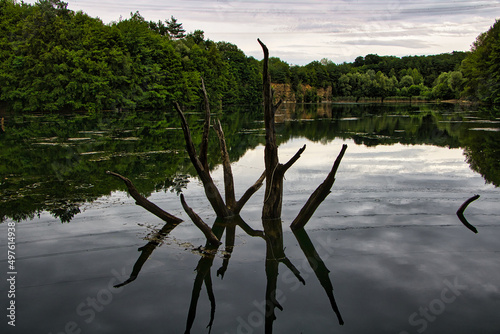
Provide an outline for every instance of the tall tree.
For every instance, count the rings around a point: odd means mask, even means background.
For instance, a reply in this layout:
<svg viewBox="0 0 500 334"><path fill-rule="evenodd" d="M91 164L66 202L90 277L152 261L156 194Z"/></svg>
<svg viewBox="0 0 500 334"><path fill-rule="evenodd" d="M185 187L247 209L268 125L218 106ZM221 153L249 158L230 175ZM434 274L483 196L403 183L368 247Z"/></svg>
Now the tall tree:
<svg viewBox="0 0 500 334"><path fill-rule="evenodd" d="M495 24L486 32L478 36L472 47L471 51L462 63L462 71L466 80L464 94L467 97L489 103L500 103L500 20L496 20Z"/></svg>
<svg viewBox="0 0 500 334"><path fill-rule="evenodd" d="M167 29L172 39L178 39L183 38L187 35L185 35L185 31L182 26L182 24L177 22L177 19L173 16L172 15L170 21L166 20L167 25Z"/></svg>

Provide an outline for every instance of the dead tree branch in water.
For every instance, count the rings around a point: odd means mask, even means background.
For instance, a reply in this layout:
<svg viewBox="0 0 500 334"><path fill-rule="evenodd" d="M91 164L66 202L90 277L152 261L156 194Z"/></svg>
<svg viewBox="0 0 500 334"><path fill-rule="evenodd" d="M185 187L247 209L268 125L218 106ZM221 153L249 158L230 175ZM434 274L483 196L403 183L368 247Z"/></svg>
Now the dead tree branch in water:
<svg viewBox="0 0 500 334"><path fill-rule="evenodd" d="M276 142L275 121L275 114L281 103L274 104L269 71L269 51L265 44L258 40L263 50L264 56L263 64L264 120L266 132L265 160L266 176L266 186L264 203L262 213L263 222L276 220L281 218L281 214L283 195L283 180L286 172L300 157L306 148L305 144L286 164L280 164L278 156L278 147ZM335 180L335 175L344 154L348 146L344 144L341 151L334 164L330 173L323 183L314 192L306 203L297 217L291 224L292 229L304 227L311 217L313 213L330 192L330 190Z"/></svg>
<svg viewBox="0 0 500 334"><path fill-rule="evenodd" d="M209 171L206 156L198 156L195 149L187 122L183 112L179 105L176 102L176 108L179 115L180 116L185 139L187 152L194 167L204 186L206 196L218 217L229 217L231 214L223 200L221 195L214 183ZM202 153L207 149L203 148L208 144L208 137L203 136L200 152ZM205 123L210 120L210 110L206 109L206 119Z"/></svg>
<svg viewBox="0 0 500 334"><path fill-rule="evenodd" d="M183 220L179 218L172 215L160 208L155 204L151 202L141 195L132 182L127 178L119 174L107 170L106 174L111 175L123 181L127 187L129 194L136 200L136 204L144 208L161 219L165 221L170 223L179 224Z"/></svg>
<svg viewBox="0 0 500 334"><path fill-rule="evenodd" d="M324 181L311 195L308 200L290 226L292 230L303 228L318 207L330 193L334 182L336 173L339 166L342 158L348 146L344 144L330 172L327 177Z"/></svg>
<svg viewBox="0 0 500 334"><path fill-rule="evenodd" d="M263 70L263 86L265 137L265 147L264 154L265 170L259 178L243 195L240 200L236 201L233 175L224 133L221 125L218 119L212 127L218 136L224 176L225 200L221 195L210 174L208 163L208 147L211 119L210 104L203 77L201 81L201 91L203 96L205 111L202 140L200 146L199 154L197 154L192 138L189 126L183 111L179 104L174 104L180 119L188 155L203 185L206 196L218 218L226 218L238 215L243 207L254 193L261 187L265 178L266 182L262 212L263 224L280 222L283 199L283 182L286 171L297 161L306 148L304 144L288 162L283 164L279 162L275 122L275 113L283 101L274 104L269 69L269 51L265 44L258 40L264 53ZM322 184L317 187L290 226L292 230L298 229L305 226L317 208L329 194L335 180L335 175L348 145L343 145L342 149L337 158L329 174ZM171 221L179 223L181 219L171 215L158 207L140 194L129 179L116 173L106 172L125 182L131 196L136 199L136 203L166 221ZM211 234L211 230L187 204L183 196L181 196L182 206L198 228L204 233L208 240L214 243L221 242Z"/></svg>
<svg viewBox="0 0 500 334"><path fill-rule="evenodd" d="M181 193L180 197L182 205L184 209L193 222L204 234L209 243L217 245L221 244L219 240L213 233L211 228L186 204L183 193L182 195Z"/></svg>
<svg viewBox="0 0 500 334"><path fill-rule="evenodd" d="M222 127L218 119L214 124L214 129L218 136L221 153L223 170L225 190L226 204L229 209L232 210L234 209L236 205L234 185L234 182L231 165L228 152L224 134Z"/></svg>
<svg viewBox="0 0 500 334"><path fill-rule="evenodd" d="M283 200L283 186L285 174L306 150L306 144L302 147L284 164L279 161L275 121L275 115L282 102L274 103L269 66L269 49L258 39L264 53L263 70L263 83L265 142L264 156L265 170L255 183L246 190L240 199L236 201L235 186L230 159L222 124L217 120L212 126L218 137L224 178L224 199L214 182L210 173L208 161L208 147L211 124L210 104L204 81L201 78L201 88L205 109L202 140L197 154L186 117L180 105L175 102L175 107L180 119L188 155L203 185L205 194L217 217L216 222L213 227L208 226L194 210L187 205L184 195L180 196L181 205L194 224L205 234L207 255L201 259L196 269L197 273L193 289L185 333L189 333L193 325L202 284L206 286L211 305L210 330L214 320L215 308L215 300L210 271L216 253L221 244L222 236L226 227L226 252L222 265L216 274L222 278L227 270L230 257L235 245L235 231L237 225L249 235L262 238L266 241L266 262L265 269L267 281L266 289L265 332L271 333L274 320L276 320L275 309L283 310L276 296L280 263L285 265L303 285L305 281L298 269L285 254L281 217ZM303 229L318 207L325 199L331 191L337 171L348 146L344 144L326 179L314 191L290 226L293 231L311 266L328 296L332 307L342 325L343 321L333 296L333 289L329 275L329 271L314 249L310 240ZM168 225L160 236L165 236L183 220L160 208L140 194L128 178L113 172L106 173L122 180L136 203L165 221ZM263 196L262 219L263 231L255 230L243 221L239 215L242 209L251 197L262 187L265 179L266 184ZM148 257L158 244L151 241L146 247L141 248L141 254L128 280L117 286L122 286L129 283L135 279ZM462 213L466 206L464 202Z"/></svg>
<svg viewBox="0 0 500 334"><path fill-rule="evenodd" d="M472 225L468 222L464 215L464 212L468 205L479 198L481 196L479 195L475 195L464 202L457 211L456 213L461 222L469 229L475 233L478 233L477 229Z"/></svg>
<svg viewBox="0 0 500 334"><path fill-rule="evenodd" d="M266 45L257 39L262 48L264 53L263 70L263 87L264 109L264 119L266 135L266 140L264 156L265 163L266 183L265 196L262 213L262 217L264 221L277 219L281 219L281 215L283 192L283 181L285 172L297 161L301 154L305 149L305 145L296 153L294 157L284 165L279 163L278 150L278 146L276 141L275 118L275 114L282 102L274 104L271 83L271 78L269 72L269 51Z"/></svg>

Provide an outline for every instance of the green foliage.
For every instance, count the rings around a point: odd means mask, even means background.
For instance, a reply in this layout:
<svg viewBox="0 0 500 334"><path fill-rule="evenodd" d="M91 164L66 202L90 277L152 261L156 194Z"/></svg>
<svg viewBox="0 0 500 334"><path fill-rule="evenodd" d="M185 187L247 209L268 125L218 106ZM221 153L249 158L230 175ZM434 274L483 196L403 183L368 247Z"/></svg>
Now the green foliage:
<svg viewBox="0 0 500 334"><path fill-rule="evenodd" d="M478 100L489 103L500 103L500 20L497 20L493 26L486 32L478 36L472 47L471 51L463 62L461 69L464 75L465 83L464 95L469 98Z"/></svg>
<svg viewBox="0 0 500 334"><path fill-rule="evenodd" d="M81 12L74 12L67 9L67 4L59 0L42 0L33 5L2 0L0 6L0 101L16 111L46 111L79 110L89 111L135 109L160 110L172 108L174 100L186 106L199 104L200 75L205 79L208 92L214 105L260 103L262 94L249 93L239 94L244 88L259 91L260 64L252 58L247 57L235 47L235 51L219 49L219 44L204 39L203 32L199 30L187 35L181 24L172 16L170 20L149 23L137 11L128 19L106 25L96 18L92 18Z"/></svg>
<svg viewBox="0 0 500 334"><path fill-rule="evenodd" d="M202 104L199 91L203 76L212 105L220 107L230 105L254 104L262 101L261 87L262 83L261 64L258 60L247 56L235 45L225 42L216 42L206 39L201 29L187 34L181 24L173 16L165 21L148 22L137 12L131 14L130 18L106 25L100 19L67 9L67 4L60 0L41 0L33 5L15 1L0 0L0 103L15 111L128 110L159 110L172 109L175 101L186 107L197 107ZM273 83L288 84L298 101L314 102L318 100L376 98L421 96L430 99L450 99L462 96L490 103L500 103L500 26L497 21L491 29L478 37L470 53L457 52L428 56L395 57L372 54L357 57L353 63L334 64L326 58L303 66L292 66L279 58L271 57L269 67Z"/></svg>
<svg viewBox="0 0 500 334"><path fill-rule="evenodd" d="M269 60L269 73L274 83L281 83L279 84L289 83L290 77L290 68L289 64L276 57L270 57Z"/></svg>
<svg viewBox="0 0 500 334"><path fill-rule="evenodd" d="M434 90L435 95L431 94L439 76L442 72L458 73L462 61L467 55L463 52L452 52L452 53L428 56L412 56L399 58L392 56L381 56L374 54L357 57L353 63L336 64L325 58L320 61L314 61L304 66L290 66L279 58L271 58L269 62L272 82L289 84L298 102L306 101L304 87L312 87L316 89L330 89L331 93L330 97L336 99L345 97L357 101L362 98L379 98L383 100L388 97L395 96L410 97L419 95L426 98L451 98L460 95L456 92L463 83L462 79L456 78L454 74L451 92L445 91L440 87ZM447 97L439 93L444 92Z"/></svg>
<svg viewBox="0 0 500 334"><path fill-rule="evenodd" d="M185 31L182 27L182 24L177 22L177 18L176 20L172 15L170 21L166 20L167 26L166 28L170 37L173 39L179 39L185 37Z"/></svg>
<svg viewBox="0 0 500 334"><path fill-rule="evenodd" d="M390 78L380 71L376 73L372 70L369 70L365 73L353 72L342 75L339 80L339 89L341 96L355 97L356 101L363 97L378 98L384 99L396 93L397 81L395 78Z"/></svg>
<svg viewBox="0 0 500 334"><path fill-rule="evenodd" d="M162 112L150 113L132 111L128 112L108 112L63 114L57 113L33 115L29 113L7 113L6 128L0 140L0 158L3 162L0 166L0 207L0 224L7 216L16 219L27 219L44 210L66 222L79 212L78 207L87 201L91 201L117 190L125 190L121 182L105 176L105 170L112 170L127 176L134 180L141 179L137 184L139 192L147 196L156 191L179 191L188 181L188 175L197 176L184 149L185 144L178 116L175 112ZM261 125L254 120L261 117L261 112L230 112L220 115L229 147L231 159L236 161L249 149L263 143L263 138L258 132L241 137L242 128L252 129ZM202 112L187 115L194 141L197 147L203 134ZM219 163L220 151L215 133L211 131L209 150L209 166L214 167Z"/></svg>
<svg viewBox="0 0 500 334"><path fill-rule="evenodd" d="M432 95L437 98L446 99L452 99L459 98L462 91L464 82L462 74L460 71L454 71L452 72L445 72L441 73L437 79L435 84L432 90Z"/></svg>

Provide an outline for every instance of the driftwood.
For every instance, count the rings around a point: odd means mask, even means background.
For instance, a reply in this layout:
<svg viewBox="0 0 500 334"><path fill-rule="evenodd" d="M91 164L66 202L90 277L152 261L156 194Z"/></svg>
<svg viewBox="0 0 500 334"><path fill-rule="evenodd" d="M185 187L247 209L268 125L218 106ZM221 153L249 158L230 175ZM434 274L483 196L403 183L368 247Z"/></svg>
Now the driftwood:
<svg viewBox="0 0 500 334"><path fill-rule="evenodd" d="M461 222L469 229L475 233L478 233L477 228L472 225L468 222L464 215L464 212L468 205L479 198L481 196L479 195L475 195L464 202L457 211L456 213Z"/></svg>

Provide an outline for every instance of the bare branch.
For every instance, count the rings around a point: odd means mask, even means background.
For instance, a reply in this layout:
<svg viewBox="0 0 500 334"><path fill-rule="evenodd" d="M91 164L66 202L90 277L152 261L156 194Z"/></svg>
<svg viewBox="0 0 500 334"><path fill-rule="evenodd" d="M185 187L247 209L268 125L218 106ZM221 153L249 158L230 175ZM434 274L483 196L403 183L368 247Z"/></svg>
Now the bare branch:
<svg viewBox="0 0 500 334"><path fill-rule="evenodd" d="M283 174L299 159L301 155L304 151L306 149L306 145L304 145L289 161L280 168L282 174Z"/></svg>
<svg viewBox="0 0 500 334"><path fill-rule="evenodd" d="M269 52L266 46L258 39L264 53L263 68L263 91L264 103L264 119L266 131L266 151L265 149L266 170L270 170L276 166L278 162L277 149L275 134L274 118L272 97L271 78L269 72ZM270 179L270 175L268 173L268 183Z"/></svg>
<svg viewBox="0 0 500 334"><path fill-rule="evenodd" d="M266 141L264 153L264 157L266 174L266 187L265 192L266 196L264 202L262 213L262 217L265 221L280 218L282 205L282 191L283 177L279 175L275 175L279 166L278 149L276 141L274 113L273 98L271 84L271 80L269 72L269 52L266 46L259 39L258 41L262 48L264 53L263 68L263 87L264 109L264 120L266 132Z"/></svg>
<svg viewBox="0 0 500 334"><path fill-rule="evenodd" d="M208 150L208 140L211 120L210 122L210 105L203 78L201 78L202 91L203 93L205 108L205 118L203 135L202 140L200 147L199 159L201 163L205 170L208 170L208 156L207 158Z"/></svg>
<svg viewBox="0 0 500 334"><path fill-rule="evenodd" d="M299 213L290 226L292 230L304 227L318 207L329 194L335 180L335 175L338 168L340 164L342 158L347 148L347 144L344 144L330 172L327 177L324 181L311 195L308 200Z"/></svg>
<svg viewBox="0 0 500 334"><path fill-rule="evenodd" d="M264 43L263 44L259 38L257 40L261 46L263 50L264 54L264 58L269 57L269 52L267 47ZM266 64L263 65L266 66Z"/></svg>
<svg viewBox="0 0 500 334"><path fill-rule="evenodd" d="M212 231L212 229L193 211L186 203L183 195L182 193L180 197L182 205L184 209L193 222L204 234L207 239L208 242L215 245L220 245L221 243Z"/></svg>
<svg viewBox="0 0 500 334"><path fill-rule="evenodd" d="M251 196L261 188L264 180L266 176L266 172L264 171L256 182L247 190L236 204L233 210L234 214L239 214L239 213L248 200L252 197Z"/></svg>
<svg viewBox="0 0 500 334"><path fill-rule="evenodd" d="M131 181L127 178L119 174L107 170L106 174L111 175L120 179L125 183L131 196L136 200L136 204L144 208L161 219L165 221L173 224L177 224L183 221L179 218L172 215L160 208L156 205L148 200L143 196L139 193Z"/></svg>
<svg viewBox="0 0 500 334"><path fill-rule="evenodd" d="M231 165L228 152L224 134L222 127L218 119L214 124L214 129L216 132L219 139L220 148L221 150L222 162L224 173L225 194L226 202L227 207L232 211L236 204L234 185L234 182Z"/></svg>
<svg viewBox="0 0 500 334"><path fill-rule="evenodd" d="M175 103L176 108L181 120L181 124L183 131L185 139L186 144L186 148L190 158L198 174L202 173L204 171L204 167L200 160L198 159L195 148L193 143L188 124L183 112L178 103Z"/></svg>
<svg viewBox="0 0 500 334"><path fill-rule="evenodd" d="M210 202L218 217L226 217L231 215L230 211L227 207L222 198L210 175L208 168L204 166L197 156L190 133L189 127L180 106L176 102L176 108L180 117L186 143L186 147L191 161L195 168L203 184L207 198Z"/></svg>
<svg viewBox="0 0 500 334"><path fill-rule="evenodd" d="M461 206L457 211L456 213L461 222L469 229L475 233L478 233L477 229L472 225L468 222L464 215L464 212L468 205L479 198L481 196L479 195L475 195L464 202Z"/></svg>

